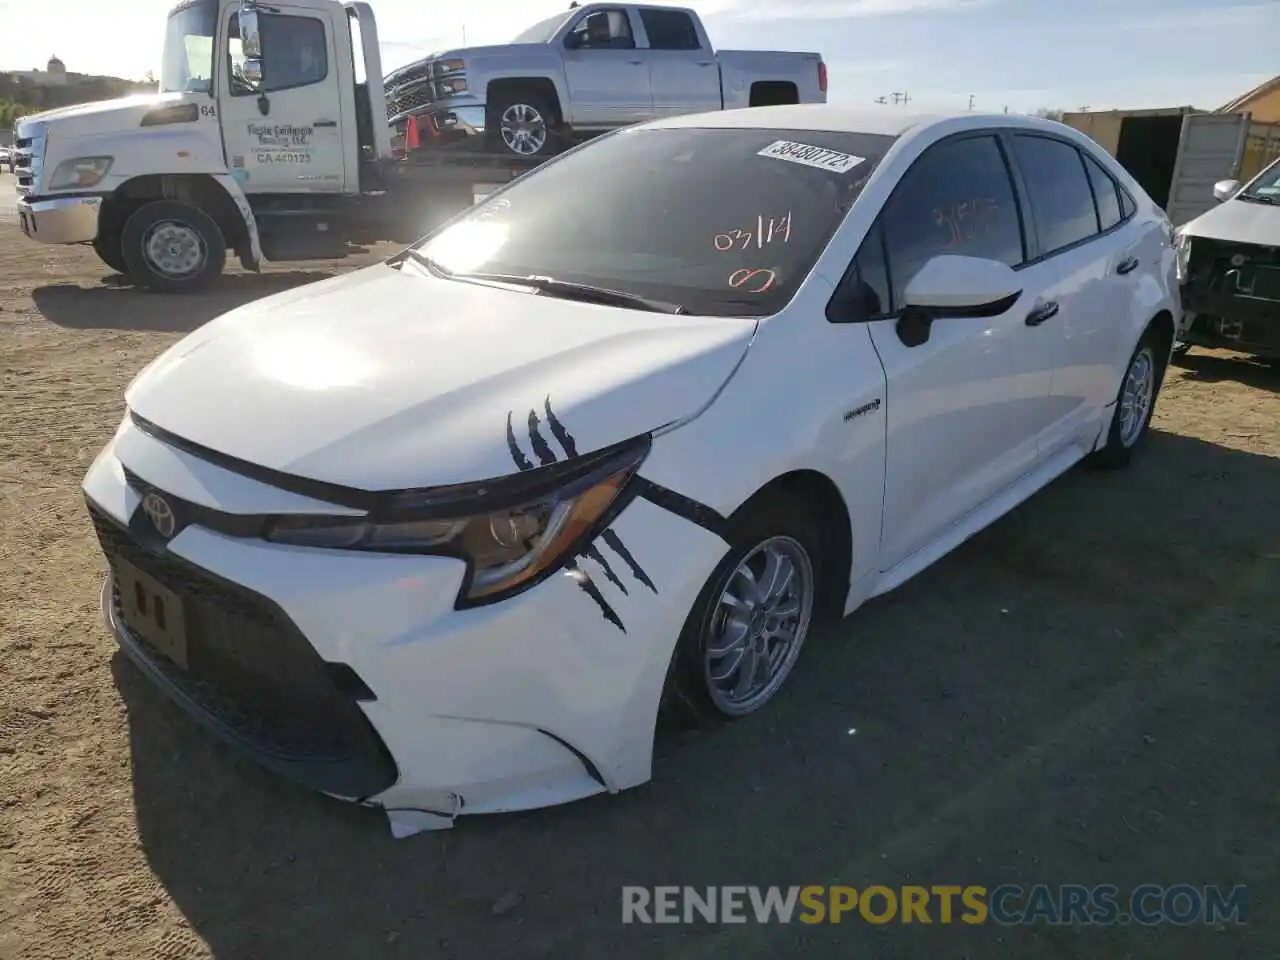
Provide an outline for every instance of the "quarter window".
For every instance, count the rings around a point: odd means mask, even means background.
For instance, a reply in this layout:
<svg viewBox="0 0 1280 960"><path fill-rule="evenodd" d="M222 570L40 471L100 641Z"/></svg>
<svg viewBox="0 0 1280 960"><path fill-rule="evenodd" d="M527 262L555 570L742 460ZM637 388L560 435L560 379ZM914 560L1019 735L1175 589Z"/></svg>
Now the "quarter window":
<svg viewBox="0 0 1280 960"><path fill-rule="evenodd" d="M700 49L700 44L691 17L687 14L678 10L642 8L639 13L648 37L650 50L679 50L690 51Z"/></svg>
<svg viewBox="0 0 1280 960"><path fill-rule="evenodd" d="M1020 134L1014 137L1014 148L1027 189L1035 219L1040 255L1045 256L1096 235L1099 229L1092 191L1081 155L1075 147L1062 141L1040 136Z"/></svg>
<svg viewBox="0 0 1280 960"><path fill-rule="evenodd" d="M1087 154L1082 152L1097 206L1099 225L1102 230L1108 230L1123 220L1119 196L1120 189L1112 177L1102 168L1100 164Z"/></svg>
<svg viewBox="0 0 1280 960"><path fill-rule="evenodd" d="M892 302L886 309L896 309L902 305L904 288L927 261L936 255L951 254L988 258L1016 267L1026 259L1021 221L1005 156L995 137L986 135L945 141L929 148L911 167L896 188L881 217L885 233Z"/></svg>

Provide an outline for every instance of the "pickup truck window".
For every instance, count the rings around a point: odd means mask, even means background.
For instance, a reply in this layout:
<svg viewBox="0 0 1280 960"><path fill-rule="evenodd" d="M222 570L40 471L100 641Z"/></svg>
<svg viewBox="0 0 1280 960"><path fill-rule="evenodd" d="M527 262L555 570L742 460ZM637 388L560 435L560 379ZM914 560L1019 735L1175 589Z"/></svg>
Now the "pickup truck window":
<svg viewBox="0 0 1280 960"><path fill-rule="evenodd" d="M718 316L763 316L779 311L792 299L894 137L846 132L708 128L622 130L536 169L425 240L418 250L448 272L550 277L681 305L691 314Z"/></svg>
<svg viewBox="0 0 1280 960"><path fill-rule="evenodd" d="M648 37L650 49L691 51L700 49L698 35L691 17L686 13L678 10L655 8L640 8L640 17Z"/></svg>
<svg viewBox="0 0 1280 960"><path fill-rule="evenodd" d="M635 49L635 44L626 10L619 8L597 10L583 18L569 33L565 39L565 45L570 49Z"/></svg>

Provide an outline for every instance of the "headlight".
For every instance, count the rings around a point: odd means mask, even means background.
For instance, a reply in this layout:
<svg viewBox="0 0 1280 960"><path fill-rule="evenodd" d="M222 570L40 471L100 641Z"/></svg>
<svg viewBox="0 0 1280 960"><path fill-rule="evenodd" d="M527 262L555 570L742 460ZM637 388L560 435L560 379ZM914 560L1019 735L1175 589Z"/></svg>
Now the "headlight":
<svg viewBox="0 0 1280 960"><path fill-rule="evenodd" d="M461 59L448 59L450 60L438 61L436 64L436 74L438 75L458 71L463 71L465 68L465 61Z"/></svg>
<svg viewBox="0 0 1280 960"><path fill-rule="evenodd" d="M48 189L54 190L72 187L88 188L97 185L107 173L113 162L113 157L84 157L65 161L56 168L48 184Z"/></svg>
<svg viewBox="0 0 1280 960"><path fill-rule="evenodd" d="M648 437L612 450L486 483L393 495L367 518L345 518L306 516L278 516L268 522L264 535L269 541L305 547L448 556L465 561L468 568L458 600L459 607L490 603L526 590L557 570L560 561L585 546L626 502L620 496L649 451Z"/></svg>
<svg viewBox="0 0 1280 960"><path fill-rule="evenodd" d="M440 96L446 96L466 93L468 88L466 79L463 77L453 77L444 80L438 81L437 84Z"/></svg>
<svg viewBox="0 0 1280 960"><path fill-rule="evenodd" d="M1192 239L1186 233L1178 232L1174 236L1173 244L1176 257L1176 278L1179 283L1185 283L1187 279Z"/></svg>

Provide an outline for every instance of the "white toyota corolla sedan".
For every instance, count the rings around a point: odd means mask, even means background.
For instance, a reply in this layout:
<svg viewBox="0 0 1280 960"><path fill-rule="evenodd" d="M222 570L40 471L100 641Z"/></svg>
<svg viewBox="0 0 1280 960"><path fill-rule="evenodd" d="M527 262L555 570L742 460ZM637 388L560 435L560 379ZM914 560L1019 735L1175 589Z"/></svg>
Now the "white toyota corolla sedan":
<svg viewBox="0 0 1280 960"><path fill-rule="evenodd" d="M646 782L660 709L699 719L752 715L780 693L814 624L901 584L1080 461L1123 466L1146 434L1180 314L1170 224L1135 181L1089 139L1057 123L1003 115L911 116L814 104L671 118L610 134L548 162L387 262L245 305L196 330L148 366L127 389L127 416L83 481L89 508L112 571L102 594L105 620L132 661L188 713L271 769L322 792L386 809L397 834L451 825L457 815L534 808Z"/></svg>

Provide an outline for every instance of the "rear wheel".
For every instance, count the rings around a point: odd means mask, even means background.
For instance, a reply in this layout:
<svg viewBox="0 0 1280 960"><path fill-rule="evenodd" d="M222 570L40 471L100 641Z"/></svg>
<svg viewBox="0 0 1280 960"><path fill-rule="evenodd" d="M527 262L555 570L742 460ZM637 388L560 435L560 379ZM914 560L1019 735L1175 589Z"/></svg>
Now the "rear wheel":
<svg viewBox="0 0 1280 960"><path fill-rule="evenodd" d="M1094 465L1105 468L1118 468L1128 465L1134 452L1146 437L1164 374L1163 347L1167 348L1167 340L1162 341L1156 329L1148 328L1132 355L1119 389L1111 426L1105 446L1094 453L1090 459Z"/></svg>
<svg viewBox="0 0 1280 960"><path fill-rule="evenodd" d="M730 535L731 549L711 574L686 621L673 657L662 702L666 716L694 724L746 716L762 708L776 696L797 662L814 617L821 569L820 538L802 505L780 495L750 512Z"/></svg>
<svg viewBox="0 0 1280 960"><path fill-rule="evenodd" d="M157 292L194 292L204 288L220 275L225 265L226 253L225 240L216 222L200 209L185 203L161 200L148 203L134 212L125 223L122 234L122 255L130 276L140 287Z"/></svg>

